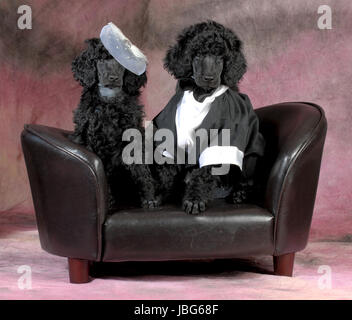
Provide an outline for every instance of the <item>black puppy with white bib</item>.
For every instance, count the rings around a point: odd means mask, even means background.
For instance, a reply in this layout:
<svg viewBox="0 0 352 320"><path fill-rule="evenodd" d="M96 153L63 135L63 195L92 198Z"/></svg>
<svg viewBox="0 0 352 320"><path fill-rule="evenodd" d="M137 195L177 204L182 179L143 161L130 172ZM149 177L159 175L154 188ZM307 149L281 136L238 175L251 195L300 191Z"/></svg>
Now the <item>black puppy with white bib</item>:
<svg viewBox="0 0 352 320"><path fill-rule="evenodd" d="M176 92L164 109L153 119L154 129L169 129L174 135L174 143L167 145L157 142L156 149L162 160L153 167L159 183L159 192L165 201L182 192L182 206L187 213L198 214L206 209L209 202L216 197L229 198L235 203L247 202L254 182L257 158L263 155L265 144L264 138L259 131L259 122L247 95L238 92L238 83L246 71L246 61L242 51L242 43L233 31L213 21L209 21L190 26L181 32L177 39L177 43L168 50L164 62L165 69L178 80ZM219 170L219 166L223 169L229 168L230 170Z"/></svg>

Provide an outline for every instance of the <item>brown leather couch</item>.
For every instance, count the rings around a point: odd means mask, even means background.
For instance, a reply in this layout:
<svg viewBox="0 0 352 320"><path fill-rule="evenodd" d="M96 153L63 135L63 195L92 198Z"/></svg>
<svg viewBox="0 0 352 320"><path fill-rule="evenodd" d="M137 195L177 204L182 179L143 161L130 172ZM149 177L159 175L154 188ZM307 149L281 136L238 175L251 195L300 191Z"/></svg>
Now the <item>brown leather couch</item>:
<svg viewBox="0 0 352 320"><path fill-rule="evenodd" d="M97 156L83 147L70 142L67 137L70 132L39 125L25 125L21 138L34 204L41 245L43 249L52 254L68 257L70 281L74 283L89 282L89 268L92 262L147 261L231 258L266 254L274 256L274 274L292 276L294 253L304 249L307 243L313 211L327 124L323 109L313 103L288 102L265 107L256 110L267 145L261 172L265 180L266 187L261 206L249 204L237 206L216 201L204 214L197 216L187 215L178 207L167 206L153 211L138 209L122 210L108 216L106 204L107 188L102 162Z"/></svg>

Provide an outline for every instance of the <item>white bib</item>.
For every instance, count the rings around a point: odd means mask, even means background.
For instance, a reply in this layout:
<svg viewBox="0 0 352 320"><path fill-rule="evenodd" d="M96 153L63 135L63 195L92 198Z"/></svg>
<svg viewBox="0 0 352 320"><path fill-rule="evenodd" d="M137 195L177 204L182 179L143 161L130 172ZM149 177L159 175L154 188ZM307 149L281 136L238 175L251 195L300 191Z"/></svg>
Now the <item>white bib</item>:
<svg viewBox="0 0 352 320"><path fill-rule="evenodd" d="M178 147L185 149L186 147L191 148L195 145L195 129L198 128L208 113L210 109L211 105L215 98L225 93L228 87L224 85L220 85L213 93L213 94L205 98L203 102L199 102L194 98L193 91L186 90L183 96L179 103L178 103L175 120L177 132Z"/></svg>

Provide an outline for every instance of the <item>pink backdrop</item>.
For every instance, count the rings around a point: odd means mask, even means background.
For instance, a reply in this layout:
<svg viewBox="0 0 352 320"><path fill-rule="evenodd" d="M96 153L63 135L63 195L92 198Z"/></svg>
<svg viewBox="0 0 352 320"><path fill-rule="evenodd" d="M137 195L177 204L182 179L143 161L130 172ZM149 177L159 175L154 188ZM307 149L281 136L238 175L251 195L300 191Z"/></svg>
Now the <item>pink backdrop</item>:
<svg viewBox="0 0 352 320"><path fill-rule="evenodd" d="M176 1L154 0L149 1L129 0L49 1L39 0L27 1L3 0L0 4L0 140L0 212L12 210L33 213L32 202L20 142L20 134L24 123L36 123L72 130L72 111L78 103L81 88L73 79L70 68L71 59L82 49L84 39L98 36L102 26L112 20L148 56L148 83L142 97L149 120L162 109L174 91L175 81L163 70L162 61L165 50L174 40L177 33L185 26L208 19L213 19L235 30L244 42L249 68L241 84L241 91L249 94L255 108L284 101L309 101L319 104L324 108L328 121L328 132L323 159L313 223L312 233L316 236L338 235L349 236L352 225L351 211L352 195L352 167L350 161L352 157L351 140L352 109L350 105L352 80L352 6L349 0L332 1L280 0L235 1L197 0L180 0ZM31 5L34 22L30 31L17 29L18 7L22 4ZM332 30L321 30L317 28L318 8L322 4L330 5L332 12Z"/></svg>

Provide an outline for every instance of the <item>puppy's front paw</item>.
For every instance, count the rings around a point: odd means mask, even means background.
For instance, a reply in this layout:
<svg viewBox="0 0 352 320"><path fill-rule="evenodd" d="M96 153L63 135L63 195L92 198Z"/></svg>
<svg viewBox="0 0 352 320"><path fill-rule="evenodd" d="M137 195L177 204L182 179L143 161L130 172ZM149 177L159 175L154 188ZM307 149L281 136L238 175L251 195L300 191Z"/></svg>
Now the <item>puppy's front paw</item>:
<svg viewBox="0 0 352 320"><path fill-rule="evenodd" d="M200 213L205 211L206 209L206 201L202 200L184 200L183 205L183 209L186 213L195 215L200 214Z"/></svg>
<svg viewBox="0 0 352 320"><path fill-rule="evenodd" d="M146 209L153 209L159 207L161 202L159 198L155 198L153 199L146 199L142 200L142 207Z"/></svg>
<svg viewBox="0 0 352 320"><path fill-rule="evenodd" d="M248 199L248 195L246 191L244 190L238 190L233 193L232 199L234 204L241 204L247 201Z"/></svg>

